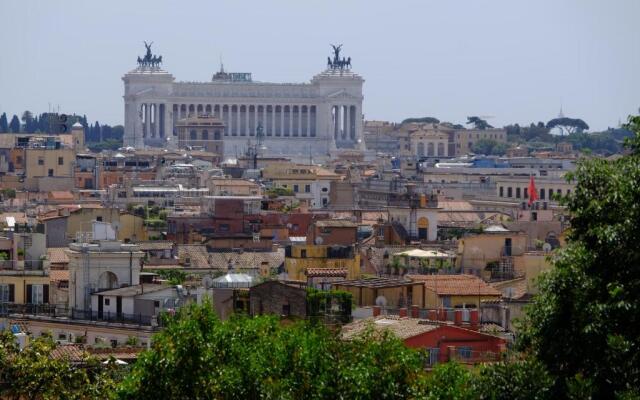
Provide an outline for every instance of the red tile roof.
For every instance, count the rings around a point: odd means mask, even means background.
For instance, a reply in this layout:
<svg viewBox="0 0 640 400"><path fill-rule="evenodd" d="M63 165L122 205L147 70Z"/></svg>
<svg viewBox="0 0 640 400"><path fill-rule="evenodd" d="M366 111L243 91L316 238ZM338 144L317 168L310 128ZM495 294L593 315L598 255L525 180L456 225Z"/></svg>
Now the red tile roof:
<svg viewBox="0 0 640 400"><path fill-rule="evenodd" d="M501 292L489 285L481 279L472 275L407 275L408 278L414 281L424 282L425 288L435 292L439 295L473 295L496 296L501 296Z"/></svg>
<svg viewBox="0 0 640 400"><path fill-rule="evenodd" d="M65 251L66 248L60 247L53 248L47 248L47 256L49 260L52 264L69 264L69 259Z"/></svg>
<svg viewBox="0 0 640 400"><path fill-rule="evenodd" d="M69 270L50 270L49 275L51 283L52 282L69 281Z"/></svg>

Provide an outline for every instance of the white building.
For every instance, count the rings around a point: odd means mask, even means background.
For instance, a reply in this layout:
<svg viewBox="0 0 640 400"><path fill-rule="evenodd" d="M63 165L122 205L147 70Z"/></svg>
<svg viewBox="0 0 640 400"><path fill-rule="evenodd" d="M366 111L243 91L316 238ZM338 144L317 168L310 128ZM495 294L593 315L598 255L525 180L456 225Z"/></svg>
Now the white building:
<svg viewBox="0 0 640 400"><path fill-rule="evenodd" d="M340 57L339 48L333 62L322 72L316 75L307 83L274 83L254 81L250 73L228 73L222 68L215 74L210 82L179 82L168 72L160 69L159 64L149 64L139 59L139 67L124 75L125 128L124 145L140 148L146 146L177 146L176 122L187 117L208 114L221 118L225 126L223 138L224 155L229 158L241 153L248 148L250 141L255 145L257 127L262 125L264 152L268 156L284 155L295 158L325 157L339 149L364 149L363 140L362 96L363 78L351 71L350 61ZM147 55L152 57L149 49Z"/></svg>
<svg viewBox="0 0 640 400"><path fill-rule="evenodd" d="M71 243L67 252L69 260L69 308L88 311L91 307L91 294L98 291L139 284L140 261L144 256L138 245L124 243L114 240L115 234L107 232L100 232L102 226L94 227L92 234L94 240L81 239L76 243Z"/></svg>

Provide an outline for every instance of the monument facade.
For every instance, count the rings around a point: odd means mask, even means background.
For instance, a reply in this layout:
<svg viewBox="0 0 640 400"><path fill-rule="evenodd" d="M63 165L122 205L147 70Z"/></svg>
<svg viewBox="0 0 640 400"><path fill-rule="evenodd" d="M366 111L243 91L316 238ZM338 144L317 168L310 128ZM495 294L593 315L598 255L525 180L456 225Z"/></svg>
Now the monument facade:
<svg viewBox="0 0 640 400"><path fill-rule="evenodd" d="M223 156L228 159L240 155L256 144L256 133L260 127L261 150L265 156L286 156L296 159L325 157L345 149L364 149L363 135L362 96L363 78L351 71L351 58L340 57L341 45L333 45L333 57L328 58L325 70L316 75L307 83L275 83L254 81L250 73L227 73L222 66L209 82L177 82L173 75L161 68L162 56L152 55L151 45L145 42L146 54L143 58L138 57L138 67L123 76L125 91L124 97L125 109L125 146L140 148L152 146L174 148L179 146L177 126L180 120L207 115L220 119L224 125L222 138Z"/></svg>

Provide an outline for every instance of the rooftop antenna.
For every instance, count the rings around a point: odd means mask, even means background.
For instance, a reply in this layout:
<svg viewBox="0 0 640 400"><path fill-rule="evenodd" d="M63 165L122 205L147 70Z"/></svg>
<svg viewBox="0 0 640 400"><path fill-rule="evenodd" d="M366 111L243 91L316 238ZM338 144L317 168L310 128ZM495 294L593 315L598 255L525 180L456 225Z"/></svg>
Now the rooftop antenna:
<svg viewBox="0 0 640 400"><path fill-rule="evenodd" d="M219 56L220 62L220 72L223 73L224 73L224 67L222 59L222 57L221 52Z"/></svg>

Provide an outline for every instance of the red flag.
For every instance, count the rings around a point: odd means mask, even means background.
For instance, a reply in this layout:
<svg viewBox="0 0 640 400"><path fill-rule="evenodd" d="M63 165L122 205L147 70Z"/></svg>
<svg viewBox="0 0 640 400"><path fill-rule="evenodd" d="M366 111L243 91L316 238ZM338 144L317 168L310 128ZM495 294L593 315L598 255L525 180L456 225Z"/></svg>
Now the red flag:
<svg viewBox="0 0 640 400"><path fill-rule="evenodd" d="M530 180L528 188L529 195L529 199L528 203L530 207L534 201L538 200L538 196L537 191L536 189L533 174L530 178Z"/></svg>

